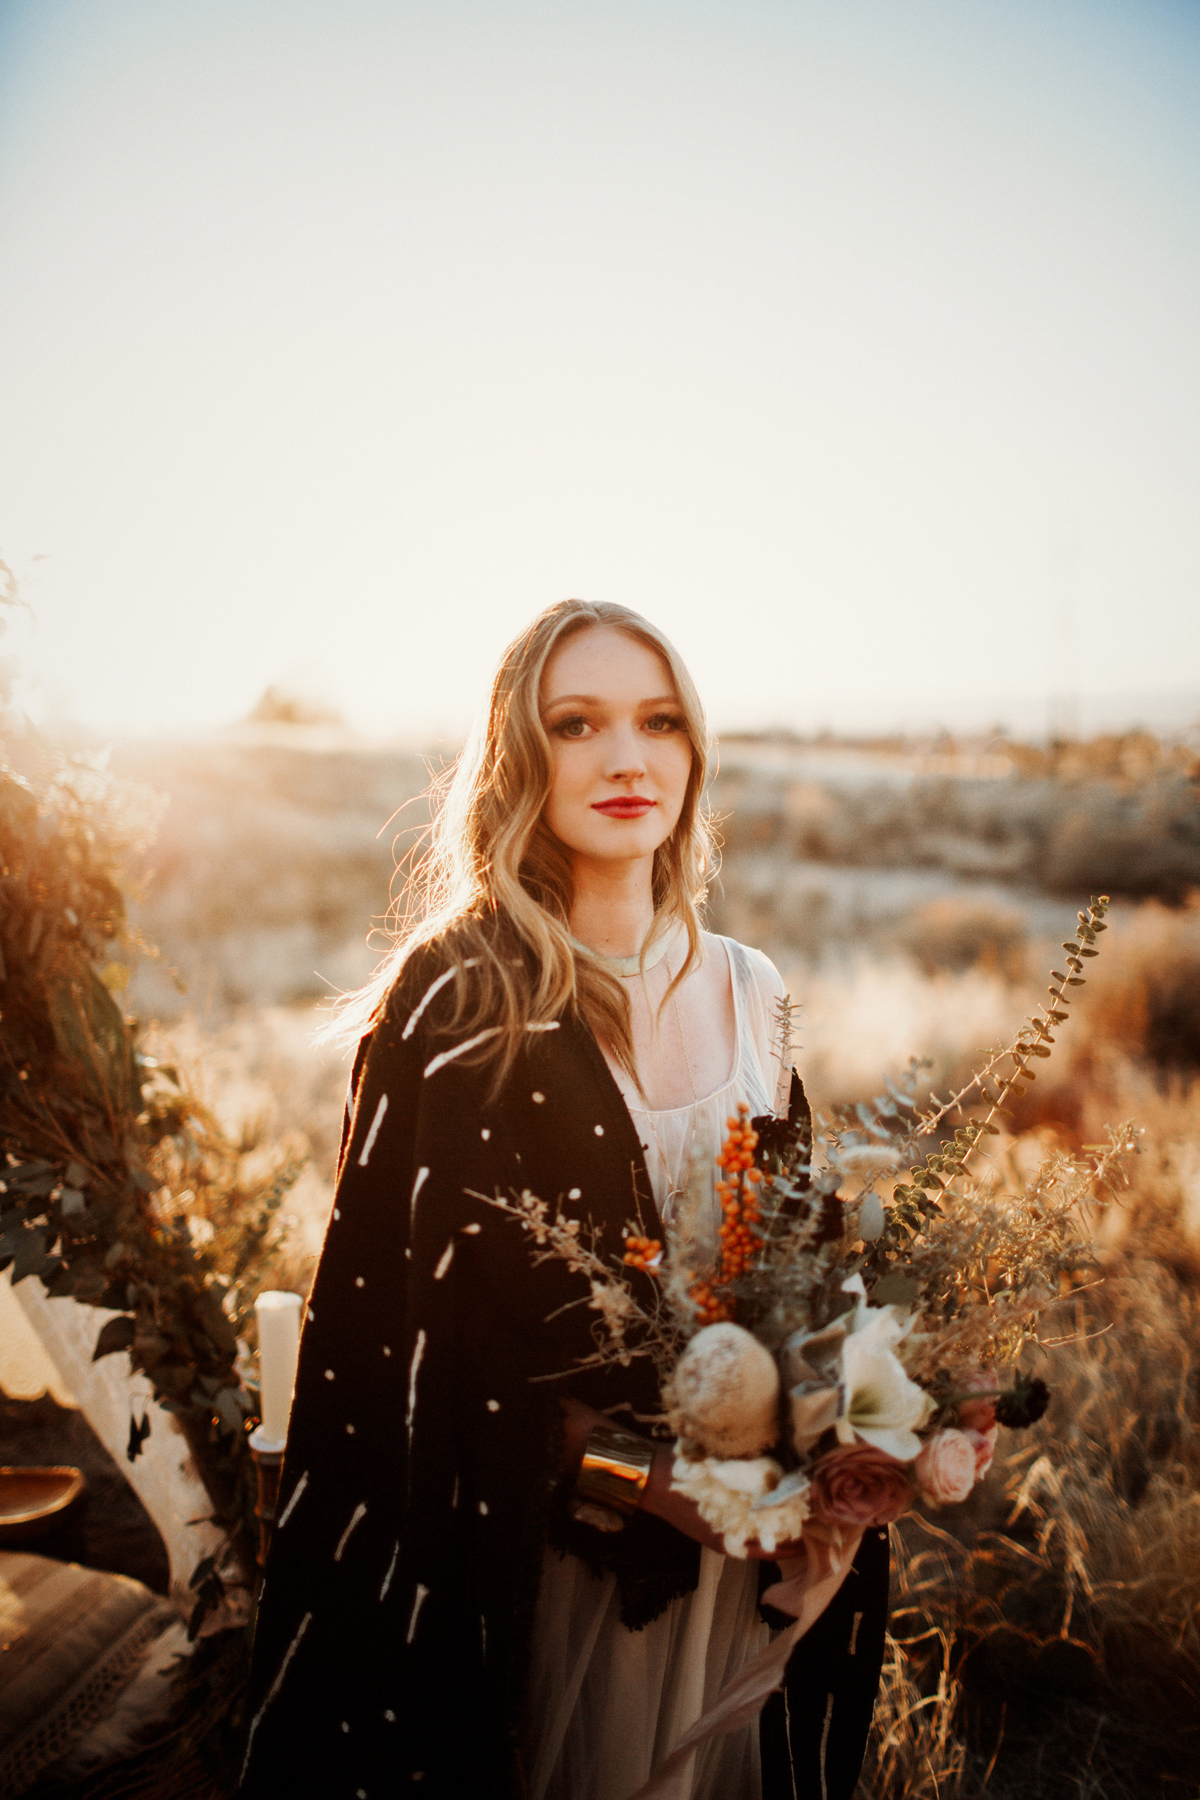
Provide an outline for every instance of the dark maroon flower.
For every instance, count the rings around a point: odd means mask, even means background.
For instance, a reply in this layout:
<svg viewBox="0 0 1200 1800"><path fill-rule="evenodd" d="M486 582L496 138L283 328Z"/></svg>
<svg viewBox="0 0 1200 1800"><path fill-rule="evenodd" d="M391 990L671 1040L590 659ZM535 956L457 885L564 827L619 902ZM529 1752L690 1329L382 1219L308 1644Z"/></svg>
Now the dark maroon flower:
<svg viewBox="0 0 1200 1800"><path fill-rule="evenodd" d="M1041 1378L1017 1374L1013 1387L998 1393L995 1403L995 1415L998 1422L1010 1428L1027 1427L1042 1417L1046 1410L1051 1396L1049 1388Z"/></svg>

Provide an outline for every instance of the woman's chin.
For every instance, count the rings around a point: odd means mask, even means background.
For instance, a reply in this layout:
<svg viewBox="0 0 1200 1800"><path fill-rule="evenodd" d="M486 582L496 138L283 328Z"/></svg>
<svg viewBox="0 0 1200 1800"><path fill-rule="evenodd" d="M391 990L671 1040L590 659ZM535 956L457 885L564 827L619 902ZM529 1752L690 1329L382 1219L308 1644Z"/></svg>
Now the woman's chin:
<svg viewBox="0 0 1200 1800"><path fill-rule="evenodd" d="M598 832L581 833L574 842L564 840L573 858L579 863L610 864L630 863L650 859L666 837L660 830L644 821L622 821L611 829L607 827Z"/></svg>
<svg viewBox="0 0 1200 1800"><path fill-rule="evenodd" d="M583 862L608 863L650 858L671 833L658 809L640 818L617 818L590 815L580 820L548 822L555 835L574 859Z"/></svg>

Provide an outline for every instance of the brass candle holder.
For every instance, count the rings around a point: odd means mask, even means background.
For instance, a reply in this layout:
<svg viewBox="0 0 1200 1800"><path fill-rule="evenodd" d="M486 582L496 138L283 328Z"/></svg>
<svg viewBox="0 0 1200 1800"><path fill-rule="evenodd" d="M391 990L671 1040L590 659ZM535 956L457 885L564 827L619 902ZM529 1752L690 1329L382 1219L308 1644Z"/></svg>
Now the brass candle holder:
<svg viewBox="0 0 1200 1800"><path fill-rule="evenodd" d="M268 1558L276 1515L282 1466L286 1442L263 1439L261 1426L250 1435L249 1443L257 1473L257 1498L254 1510L259 1529L258 1566L264 1570Z"/></svg>

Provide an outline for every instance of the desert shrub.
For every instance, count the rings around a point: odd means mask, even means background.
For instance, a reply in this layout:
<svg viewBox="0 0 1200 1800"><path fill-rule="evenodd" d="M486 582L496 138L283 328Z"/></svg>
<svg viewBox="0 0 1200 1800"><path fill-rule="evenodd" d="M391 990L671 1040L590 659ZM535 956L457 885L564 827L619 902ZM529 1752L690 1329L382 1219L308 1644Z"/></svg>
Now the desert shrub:
<svg viewBox="0 0 1200 1800"><path fill-rule="evenodd" d="M1113 936L1112 953L1097 971L1087 1003L1086 1015L1090 1040L1109 1044L1129 1057L1143 1059L1161 1072L1200 1070L1200 890L1184 906L1173 910L1153 901L1121 917Z"/></svg>
<svg viewBox="0 0 1200 1800"><path fill-rule="evenodd" d="M1051 1130L1065 1146L1099 1140L1108 1121L1134 1116L1147 1126L1146 1140L1159 1158L1156 1180L1172 1190L1187 1180L1199 1132L1181 1100L1200 1068L1200 902L1175 909L1156 902L1112 908L1104 956L1091 965L1051 1059L1026 1077L1026 1091L1006 1100L1014 1135ZM1026 977L1014 982L982 961L969 968L936 967L924 974L908 956L862 957L818 970L784 966L791 990L801 1000L800 1029L805 1079L820 1106L865 1098L914 1043L923 1046L928 1088L943 1093L958 1090L1008 1029L1014 1014L1034 1003L1040 990ZM959 924L972 907L929 907L935 927L927 960L948 963L957 953ZM1037 948L1031 944L1025 955L1030 964ZM981 915L981 938L990 921Z"/></svg>
<svg viewBox="0 0 1200 1800"><path fill-rule="evenodd" d="M724 820L726 863L734 868L743 857L771 854L782 868L801 861L881 868L938 869L957 876L1018 881L1045 892L1082 897L1091 890L1178 903L1200 880L1200 765L1193 751L1139 734L1044 752L1016 745L997 745L986 774L971 772L981 760L946 755L936 758L886 756L878 745L875 757L807 763L802 772L789 773L786 760L765 767L733 748L713 793ZM787 919L769 941L788 941Z"/></svg>
<svg viewBox="0 0 1200 1800"><path fill-rule="evenodd" d="M1091 783L1081 789L1060 789L1053 832L1046 836L1041 876L1048 891L1070 894L1097 884L1125 897L1157 897L1177 903L1200 881L1200 814L1195 779L1171 775L1127 791L1106 783Z"/></svg>
<svg viewBox="0 0 1200 1800"><path fill-rule="evenodd" d="M945 895L911 911L897 934L898 941L927 976L943 971L959 972L973 968L995 972L1014 982L1025 977L1028 928L1022 913L973 895Z"/></svg>
<svg viewBox="0 0 1200 1800"><path fill-rule="evenodd" d="M327 704L311 696L300 694L271 683L265 689L247 716L247 722L257 724L311 727L341 727L345 724L339 713Z"/></svg>
<svg viewBox="0 0 1200 1800"><path fill-rule="evenodd" d="M1167 743L1143 729L1121 733L1100 734L1089 740L1058 739L1041 746L1006 741L995 746L1013 765L1020 776L1030 779L1049 777L1068 783L1099 779L1123 783L1132 786L1175 775L1194 778L1197 772L1196 750L1185 743Z"/></svg>
<svg viewBox="0 0 1200 1800"><path fill-rule="evenodd" d="M1137 908L1114 909L1105 957L1097 964L1052 1061L1025 1094L1010 1103L1017 1132L1052 1126L1064 1140L1078 1144L1095 1136L1103 1120L1135 1115L1147 1128L1147 1138L1159 1160L1156 1181L1171 1192L1186 1175L1187 1143L1196 1143L1197 1125L1186 1098L1200 1068L1200 904L1195 900L1176 910L1151 901ZM965 1068L969 1058L963 1053L958 1068Z"/></svg>

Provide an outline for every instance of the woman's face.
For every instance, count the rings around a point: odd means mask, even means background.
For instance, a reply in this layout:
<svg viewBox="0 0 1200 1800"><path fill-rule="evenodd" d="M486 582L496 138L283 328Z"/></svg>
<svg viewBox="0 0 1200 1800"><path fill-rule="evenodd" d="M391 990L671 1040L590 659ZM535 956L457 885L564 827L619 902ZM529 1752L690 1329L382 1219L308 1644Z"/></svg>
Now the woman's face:
<svg viewBox="0 0 1200 1800"><path fill-rule="evenodd" d="M605 863L647 858L670 836L680 816L693 760L692 747L669 668L658 651L612 626L594 625L575 632L554 652L545 669L540 696L541 717L552 747L553 783L544 812L545 824L576 858Z"/></svg>

